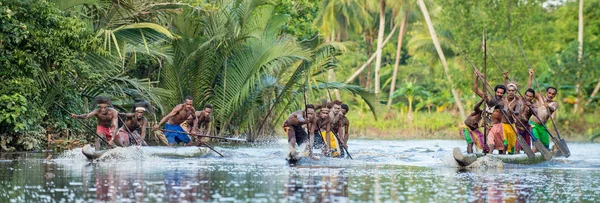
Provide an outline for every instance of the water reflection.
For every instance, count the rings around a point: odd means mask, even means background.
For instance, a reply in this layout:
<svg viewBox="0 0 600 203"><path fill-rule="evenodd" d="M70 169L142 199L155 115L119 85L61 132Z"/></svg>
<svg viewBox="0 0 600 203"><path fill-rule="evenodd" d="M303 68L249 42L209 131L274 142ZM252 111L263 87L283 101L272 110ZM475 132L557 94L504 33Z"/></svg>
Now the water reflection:
<svg viewBox="0 0 600 203"><path fill-rule="evenodd" d="M325 159L300 163L297 167L288 167L283 159L286 149L277 145L263 148L247 147L221 149L230 155L226 159L215 156L196 158L146 157L142 160L108 160L89 164L77 151L75 156L60 157L47 161L44 154L0 155L8 158L0 161L0 202L223 202L406 202L545 202L549 201L568 202L600 202L600 171L597 167L600 163L595 154L600 151L600 145L580 147L576 144L571 145L572 157L567 160L559 159L536 165L507 165L503 168L460 170L448 164L445 154L449 154L450 149L443 149L433 144L397 141L386 143L375 141L366 141L361 145L356 143L354 160L340 159ZM369 146L379 146L381 153L368 150ZM452 146L452 143L441 142L440 146ZM425 150L409 150L417 145Z"/></svg>
<svg viewBox="0 0 600 203"><path fill-rule="evenodd" d="M310 173L312 172L311 168L300 168L291 171L288 176L288 181L284 186L286 199L291 202L307 200L319 202L323 202L328 201L328 202L339 201L348 201L348 177L345 173L345 169L334 168L324 169L327 170L326 175L319 175L319 173Z"/></svg>

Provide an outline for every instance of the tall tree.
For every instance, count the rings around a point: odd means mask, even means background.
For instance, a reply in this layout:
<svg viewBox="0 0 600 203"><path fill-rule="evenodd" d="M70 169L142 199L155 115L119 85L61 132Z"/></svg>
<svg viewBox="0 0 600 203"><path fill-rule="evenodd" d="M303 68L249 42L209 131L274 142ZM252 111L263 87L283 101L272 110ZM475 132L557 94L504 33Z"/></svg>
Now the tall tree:
<svg viewBox="0 0 600 203"><path fill-rule="evenodd" d="M378 94L380 90L380 71L382 59L382 55L383 43L385 27L385 10L386 4L385 0L380 0L379 13L379 26L378 30L377 47L376 51L377 55L376 57L375 72L375 79L374 90L375 94Z"/></svg>
<svg viewBox="0 0 600 203"><path fill-rule="evenodd" d="M459 110L460 115L463 120L466 116L465 111L457 91L455 87L454 82L451 77L446 60L446 59L442 50L431 20L429 13L425 4L422 0L418 0L417 2L425 19L433 42L445 72L447 79L450 84L451 91L453 95L456 104Z"/></svg>
<svg viewBox="0 0 600 203"><path fill-rule="evenodd" d="M408 9L404 9L403 15L401 15L402 21L399 30L397 46L396 51L396 56L393 73L391 81L390 90L390 94L388 99L387 106L388 110L391 107L393 96L392 97L394 90L395 92L395 88L397 77L398 69L401 57L402 42L408 20L408 14L409 10Z"/></svg>

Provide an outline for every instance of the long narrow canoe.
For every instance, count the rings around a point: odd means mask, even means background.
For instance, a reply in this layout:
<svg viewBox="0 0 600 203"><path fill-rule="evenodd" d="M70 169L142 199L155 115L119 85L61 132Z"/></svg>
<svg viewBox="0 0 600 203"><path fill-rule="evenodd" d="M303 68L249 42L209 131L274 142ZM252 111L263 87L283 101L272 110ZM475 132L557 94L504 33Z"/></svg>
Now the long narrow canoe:
<svg viewBox="0 0 600 203"><path fill-rule="evenodd" d="M539 152L535 153L535 157L530 159L527 155L523 154L507 155L491 154L482 154L478 153L472 154L463 154L459 147L453 149L453 156L458 165L464 167L470 166L472 164L480 158L484 157L488 157L502 161L503 163L520 164L535 164L540 163L546 161L543 156Z"/></svg>
<svg viewBox="0 0 600 203"><path fill-rule="evenodd" d="M123 148L124 147L119 147L111 149L103 150L96 151L91 145L87 144L82 148L82 152L85 157L90 160L95 160L104 157L109 157L115 159L125 159L129 157L138 157L142 158L145 156L177 157L196 157L204 155L210 152L210 149L202 147L175 147L153 146L135 146Z"/></svg>

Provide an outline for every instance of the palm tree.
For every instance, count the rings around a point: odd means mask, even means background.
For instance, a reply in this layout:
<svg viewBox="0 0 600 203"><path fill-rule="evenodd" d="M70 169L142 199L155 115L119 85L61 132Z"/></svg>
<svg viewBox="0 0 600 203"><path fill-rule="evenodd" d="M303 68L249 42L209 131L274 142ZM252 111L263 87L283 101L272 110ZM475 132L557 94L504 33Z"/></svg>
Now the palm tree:
<svg viewBox="0 0 600 203"><path fill-rule="evenodd" d="M407 118L410 125L412 123L413 115L413 103L414 99L419 98L423 98L421 97L425 96L429 97L430 93L423 87L419 85L415 84L415 82L413 81L409 81L403 83L400 88L393 93L393 97L395 98L399 97L403 97L407 99L408 103L408 111Z"/></svg>
<svg viewBox="0 0 600 203"><path fill-rule="evenodd" d="M449 82L451 87L451 91L453 95L456 104L459 110L462 120L466 117L465 111L455 86L450 74L446 60L435 31L430 17L426 6L423 0L418 0L417 2L422 12L428 27L432 40L437 52L440 59L446 75L447 79Z"/></svg>
<svg viewBox="0 0 600 203"><path fill-rule="evenodd" d="M391 81L389 98L388 99L387 108L389 109L391 108L393 91L394 93L397 77L398 69L401 57L401 52L403 39L409 17L409 11L412 10L408 1L403 1L400 5L396 5L396 12L398 13L396 17L396 21L401 21L400 24L396 53L396 57L394 65L393 75Z"/></svg>
<svg viewBox="0 0 600 203"><path fill-rule="evenodd" d="M186 95L192 95L200 106L209 103L213 105L214 130L219 129L218 133L223 134L232 131L246 132L250 141L257 139L259 135L273 133L273 127L290 108L297 109L303 105L302 92L321 91L324 84L322 78L323 71L336 67L334 57L346 49L344 43L335 42L321 43L319 38L299 44L294 38L279 34L279 30L287 20L286 16L274 14L274 7L266 2L260 2L248 0L240 1L218 1L213 10L184 9L183 14L172 18L171 27L180 38L173 41L174 57L171 64L166 64L162 72L161 86L175 93L175 97L166 103L171 106L181 102ZM326 86L332 89L352 90L352 86L331 83ZM314 84L308 84L308 89L301 85L302 79L307 72Z"/></svg>

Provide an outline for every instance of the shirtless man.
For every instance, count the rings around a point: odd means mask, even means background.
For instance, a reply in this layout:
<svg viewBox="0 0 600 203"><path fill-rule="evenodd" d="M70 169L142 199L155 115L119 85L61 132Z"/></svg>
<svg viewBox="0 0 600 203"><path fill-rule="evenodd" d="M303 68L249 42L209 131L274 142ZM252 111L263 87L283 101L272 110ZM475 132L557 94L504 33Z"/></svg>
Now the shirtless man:
<svg viewBox="0 0 600 203"><path fill-rule="evenodd" d="M149 104L145 102L141 102L134 105L132 109L132 113L119 113L119 116L122 116L126 118L123 125L119 130L117 136L112 140L115 141L116 139L116 144L123 147L126 147L132 144L147 146L147 143L144 141L146 133L147 120L144 116L144 114L147 110L151 108ZM135 139L134 144L129 141L133 139ZM138 128L141 132L141 136L138 132Z"/></svg>
<svg viewBox="0 0 600 203"><path fill-rule="evenodd" d="M292 113L284 123L283 127L288 137L289 156L296 156L296 144L299 146L305 143L309 138L306 132L301 126L305 124L311 123L314 118L314 106L311 104L307 104L304 110L297 111ZM306 148L309 148L308 144Z"/></svg>
<svg viewBox="0 0 600 203"><path fill-rule="evenodd" d="M173 147L174 143L178 143L182 142L189 146L191 144L191 140L184 130L180 125L191 115L195 116L195 110L193 106L193 99L191 96L187 96L183 104L180 104L174 107L172 111L160 120L160 122L152 127L154 131L158 130L163 123L167 122L165 125L165 130L174 131L176 132L165 132L165 135L168 141L168 145ZM193 122L193 127L186 132L191 134L193 130L197 128L197 122Z"/></svg>
<svg viewBox="0 0 600 203"><path fill-rule="evenodd" d="M331 126L330 109L327 107L332 107L332 103L328 103L320 107L320 111L317 117L310 123L309 140L309 155L312 156L312 149L314 145L318 145L321 143L315 143L315 133L322 141L322 137L320 133L321 130L325 130L325 135L329 135L331 131ZM325 140L327 141L323 141L325 145L323 148L323 152L325 156L330 156L331 152L330 145L330 139Z"/></svg>
<svg viewBox="0 0 600 203"><path fill-rule="evenodd" d="M342 136L343 134L343 137L340 137L342 146L348 149L347 142L348 142L349 134L348 136L349 130L349 121L346 116L347 112L348 114L349 108L347 104L342 104L341 107L341 111L343 116L341 121L341 125L342 125L340 129L341 133L338 135Z"/></svg>
<svg viewBox="0 0 600 203"><path fill-rule="evenodd" d="M521 112L517 117L516 115L517 121L515 122L517 129L517 131L518 135L522 136L530 147L531 147L531 141L529 132L531 132L531 129L529 124L529 120L533 114L531 110L533 104L533 100L535 95L535 91L533 89L529 88L528 88L525 93L525 94L521 100L522 103L520 112ZM520 148L521 147L517 148L516 153L518 153L520 149Z"/></svg>
<svg viewBox="0 0 600 203"><path fill-rule="evenodd" d="M197 118L197 123L199 135L197 138L198 138L198 145L199 145L204 142L203 138L205 138L201 136L209 136L209 132L210 116L213 108L211 104L206 104L203 111L197 111L196 110L195 115ZM201 131L202 127L204 129Z"/></svg>
<svg viewBox="0 0 600 203"><path fill-rule="evenodd" d="M504 146L504 142L503 127L501 122L503 115L502 110L506 111L505 105L505 101L504 96L506 88L504 85L497 85L494 89L494 96L483 94L485 93L478 88L479 77L484 78L482 74L478 71L474 71L476 75L473 89L475 93L483 99L484 99L486 104L485 113L491 114L491 118L492 126L487 136L487 144L489 148L489 153L492 153L494 149L498 150L500 154L504 154L505 150Z"/></svg>
<svg viewBox="0 0 600 203"><path fill-rule="evenodd" d="M109 107L110 103L110 99L103 97L96 97L95 102L98 106L98 108L87 114L75 115L77 114L71 114L71 118L83 119L87 119L91 117L96 117L98 121L96 132L97 134L108 141L112 147L112 138L117 134L118 118L118 112L114 109ZM96 138L95 143L95 149L99 151L100 145L100 138Z"/></svg>
<svg viewBox="0 0 600 203"><path fill-rule="evenodd" d="M558 108L558 103L553 101L553 100L557 93L557 89L553 87L548 87L546 90L546 96L544 97L540 94L536 95L535 109L537 116L532 118L533 123L532 124L532 131L535 138L540 140L544 145L545 147L549 149L549 133L544 125L552 115ZM530 70L529 74L533 77L534 71ZM538 150L534 148L534 152Z"/></svg>
<svg viewBox="0 0 600 203"><path fill-rule="evenodd" d="M480 148L487 147L483 141L483 134L478 130L479 126L479 123L482 119L482 113L481 106L484 101L483 99L476 103L474 107L474 111L465 119L463 123L468 127L466 128L460 128L461 135L464 137L467 142L467 153L469 154L473 153L473 144L476 144Z"/></svg>
<svg viewBox="0 0 600 203"><path fill-rule="evenodd" d="M515 148L517 141L517 132L514 130L516 129L514 116L519 116L522 104L518 97L516 97L517 86L513 83L511 83L506 85L507 89L507 95L506 99L508 110L503 113L507 114L502 116L502 123L504 135L504 144L506 149L509 154L515 154ZM504 73L505 80L505 84L507 83L508 73Z"/></svg>

